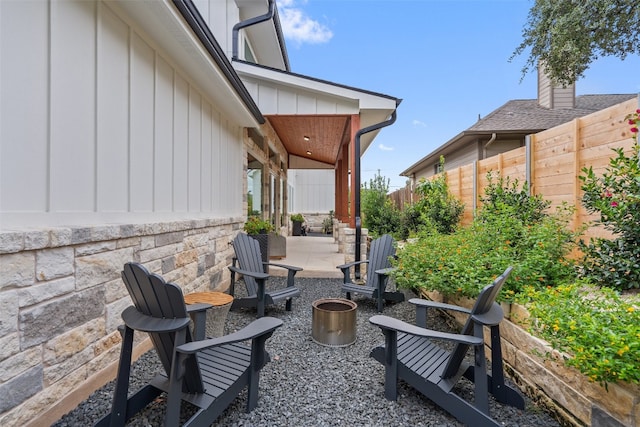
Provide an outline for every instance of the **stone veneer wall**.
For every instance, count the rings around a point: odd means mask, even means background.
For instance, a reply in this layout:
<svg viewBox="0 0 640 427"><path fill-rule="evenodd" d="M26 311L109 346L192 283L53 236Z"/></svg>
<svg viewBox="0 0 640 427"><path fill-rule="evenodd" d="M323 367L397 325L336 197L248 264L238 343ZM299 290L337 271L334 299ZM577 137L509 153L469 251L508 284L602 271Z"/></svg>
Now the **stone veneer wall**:
<svg viewBox="0 0 640 427"><path fill-rule="evenodd" d="M609 384L606 389L597 383L592 382L576 369L565 365L562 360L564 356L554 349L545 341L532 336L526 331L528 314L522 306L514 304L505 308L508 317L500 325L503 359L507 373L532 399L556 414L557 419L566 426L619 427L640 427L640 386L623 383ZM436 292L423 292L424 296L430 299L470 307L473 301L465 299L446 299ZM490 358L490 329L485 328L486 355ZM464 315L454 314L457 322L461 325L465 319Z"/></svg>
<svg viewBox="0 0 640 427"><path fill-rule="evenodd" d="M349 263L355 261L355 250L356 246L355 237L355 229L347 227L347 225L343 223L339 223L336 225L334 221L334 240L337 240L338 244L338 252L345 254L345 263ZM366 260L368 253L368 230L363 228L361 231L361 260ZM361 264L360 267L361 279L366 278L366 264ZM351 269L352 280L354 280L353 274L355 270Z"/></svg>
<svg viewBox="0 0 640 427"><path fill-rule="evenodd" d="M147 224L113 225L79 228L66 228L0 233L0 397L0 426L50 423L75 406L93 391L114 378L121 341L117 329L121 322L120 313L132 303L120 278L123 264L130 261L140 262L150 270L180 285L185 293L208 290L226 290L229 285L229 266L233 252L230 242L240 226L242 219L227 218L223 220L192 220ZM139 354L149 349L149 340L140 339L135 352Z"/></svg>

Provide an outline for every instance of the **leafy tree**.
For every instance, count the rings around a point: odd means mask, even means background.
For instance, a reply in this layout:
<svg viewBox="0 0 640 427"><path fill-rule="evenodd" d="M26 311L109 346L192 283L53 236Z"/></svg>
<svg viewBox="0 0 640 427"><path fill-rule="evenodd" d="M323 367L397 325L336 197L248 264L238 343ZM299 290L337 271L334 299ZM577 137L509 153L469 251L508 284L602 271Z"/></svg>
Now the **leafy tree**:
<svg viewBox="0 0 640 427"><path fill-rule="evenodd" d="M361 198L361 207L363 215L363 226L368 229L371 236L376 237L387 233L396 234L400 227L400 213L388 195L390 181L377 173L369 182L369 188L365 183L362 189Z"/></svg>
<svg viewBox="0 0 640 427"><path fill-rule="evenodd" d="M431 180L426 180L420 183L416 188L416 192L421 198L416 204L418 210L421 214L422 223L427 226L433 226L439 233L449 234L454 232L460 221L464 210L464 205L449 192L445 174L444 173Z"/></svg>
<svg viewBox="0 0 640 427"><path fill-rule="evenodd" d="M523 76L541 63L545 72L552 80L564 85L571 84L584 75L591 62L601 56L614 56L623 59L628 55L640 54L640 7L637 0L536 0L528 15L528 21L523 30L523 41L515 50L511 59L530 49L527 61L522 70Z"/></svg>
<svg viewBox="0 0 640 427"><path fill-rule="evenodd" d="M417 232L430 232L435 230L440 233L449 234L455 231L462 217L464 210L464 204L450 194L445 174L442 173L429 180L422 179L416 187L415 193L419 196L419 200L405 209L402 214L402 238L406 238ZM444 170L444 157L440 157L441 170Z"/></svg>

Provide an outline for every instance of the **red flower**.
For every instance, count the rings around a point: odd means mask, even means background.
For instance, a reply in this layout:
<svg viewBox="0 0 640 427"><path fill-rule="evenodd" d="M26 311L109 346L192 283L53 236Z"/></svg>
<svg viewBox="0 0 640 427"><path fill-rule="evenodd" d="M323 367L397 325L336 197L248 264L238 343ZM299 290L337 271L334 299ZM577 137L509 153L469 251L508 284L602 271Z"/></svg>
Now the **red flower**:
<svg viewBox="0 0 640 427"><path fill-rule="evenodd" d="M611 206L613 207L617 207L618 205L618 203L614 201L612 203L611 201Z"/></svg>
<svg viewBox="0 0 640 427"><path fill-rule="evenodd" d="M636 123L636 121L632 119L629 119L628 124L634 126Z"/></svg>
<svg viewBox="0 0 640 427"><path fill-rule="evenodd" d="M629 130L633 133L638 133L639 129L637 127L633 127Z"/></svg>

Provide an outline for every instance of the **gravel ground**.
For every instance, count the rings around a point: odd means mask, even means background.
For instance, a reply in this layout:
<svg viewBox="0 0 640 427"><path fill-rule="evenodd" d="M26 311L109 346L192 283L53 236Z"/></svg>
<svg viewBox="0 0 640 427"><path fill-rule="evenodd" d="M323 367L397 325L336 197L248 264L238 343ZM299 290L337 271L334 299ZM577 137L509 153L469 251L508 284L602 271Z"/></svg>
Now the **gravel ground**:
<svg viewBox="0 0 640 427"><path fill-rule="evenodd" d="M246 388L213 425L222 426L461 426L461 424L414 389L400 381L398 401L392 402L384 398L384 367L369 356L370 349L384 341L380 329L368 323L368 318L377 313L373 299L354 297L357 304L357 341L348 347L329 347L316 344L311 337L312 302L321 298L341 296L339 279L321 279L299 278L295 284L302 289L302 296L295 299L292 313L285 311L284 304L268 308L267 315L282 319L284 323L266 343L272 360L261 370L259 406L250 413L245 412ZM85 402L52 425L58 427L91 425L109 410L114 386L112 382L92 394ZM524 411L491 401L491 415L503 426L560 426L549 414L526 398L527 404ZM131 390L135 390L160 368L154 351L149 351L133 365ZM129 422L129 426L161 426L164 413L162 399L158 399ZM227 333L240 329L255 318L255 311L242 310L229 313L225 328ZM384 314L414 323L415 318L413 306L406 302L385 306ZM441 330L451 330L444 316L433 316L430 320L430 327ZM471 394L471 383L461 385L461 394ZM270 286L277 286L282 279L272 277ZM238 291L245 287L239 282Z"/></svg>

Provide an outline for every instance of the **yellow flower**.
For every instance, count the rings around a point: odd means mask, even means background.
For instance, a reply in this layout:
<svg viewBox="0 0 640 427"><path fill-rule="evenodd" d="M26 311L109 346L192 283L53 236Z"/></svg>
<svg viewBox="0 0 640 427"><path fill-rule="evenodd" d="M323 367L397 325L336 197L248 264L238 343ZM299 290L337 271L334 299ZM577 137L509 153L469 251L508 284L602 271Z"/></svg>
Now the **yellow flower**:
<svg viewBox="0 0 640 427"><path fill-rule="evenodd" d="M553 330L557 332L560 328L558 324L557 323L553 325Z"/></svg>
<svg viewBox="0 0 640 427"><path fill-rule="evenodd" d="M627 308L627 310L629 313L633 313L635 311L634 307L631 306Z"/></svg>
<svg viewBox="0 0 640 427"><path fill-rule="evenodd" d="M620 356L621 356L630 349L628 345L625 345L624 347L618 350L617 354Z"/></svg>

